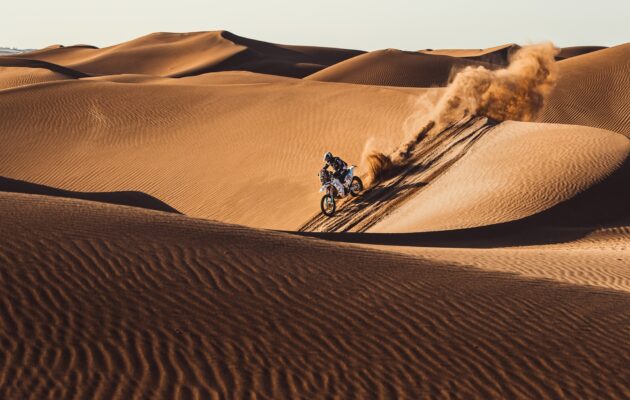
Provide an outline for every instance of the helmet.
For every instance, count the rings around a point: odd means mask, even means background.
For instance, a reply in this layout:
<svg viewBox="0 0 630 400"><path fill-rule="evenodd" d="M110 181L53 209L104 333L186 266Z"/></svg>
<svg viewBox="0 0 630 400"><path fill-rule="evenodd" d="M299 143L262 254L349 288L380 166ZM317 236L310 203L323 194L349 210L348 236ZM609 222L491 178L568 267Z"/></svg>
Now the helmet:
<svg viewBox="0 0 630 400"><path fill-rule="evenodd" d="M331 152L327 152L325 153L323 158L324 162L327 162L333 158L333 156Z"/></svg>

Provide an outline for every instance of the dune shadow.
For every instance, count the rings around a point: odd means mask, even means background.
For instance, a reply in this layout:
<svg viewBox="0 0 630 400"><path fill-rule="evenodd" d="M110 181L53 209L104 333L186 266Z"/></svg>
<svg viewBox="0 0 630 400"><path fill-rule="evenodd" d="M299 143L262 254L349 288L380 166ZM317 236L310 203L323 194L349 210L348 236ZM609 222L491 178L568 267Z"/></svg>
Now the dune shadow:
<svg viewBox="0 0 630 400"><path fill-rule="evenodd" d="M397 233L334 232L290 232L303 236L313 237L331 241L337 241L350 243L400 246L427 247L469 248L483 248L506 247L561 243L573 241L583 237L593 230L592 228L556 229L551 228L523 229L519 221L474 228L433 232Z"/></svg>
<svg viewBox="0 0 630 400"><path fill-rule="evenodd" d="M91 75L66 67L56 64L44 61L25 58L18 56L12 57L0 57L0 67L9 67L32 68L48 69L48 70L62 74L70 78L77 79L90 77Z"/></svg>
<svg viewBox="0 0 630 400"><path fill-rule="evenodd" d="M242 37L224 30L221 35L224 39L244 48L242 51L216 64L202 65L198 67L172 75L173 78L198 75L212 72L231 71L246 71L257 73L295 78L303 78L346 59L365 53L363 51L346 49L332 49L324 55L314 55L295 46L286 46Z"/></svg>
<svg viewBox="0 0 630 400"><path fill-rule="evenodd" d="M148 194L138 191L93 192L83 192L64 190L48 186L0 176L0 191L5 192L9 192L50 196L57 197L69 198L121 205L160 211L181 214L183 214L166 203Z"/></svg>

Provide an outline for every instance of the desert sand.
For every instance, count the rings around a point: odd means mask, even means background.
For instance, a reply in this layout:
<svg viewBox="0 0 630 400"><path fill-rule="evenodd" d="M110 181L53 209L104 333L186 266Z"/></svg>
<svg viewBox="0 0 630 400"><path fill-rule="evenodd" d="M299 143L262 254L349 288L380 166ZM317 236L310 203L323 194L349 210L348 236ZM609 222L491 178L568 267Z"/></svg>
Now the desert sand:
<svg viewBox="0 0 630 400"><path fill-rule="evenodd" d="M334 398L625 399L630 397L630 166L629 45L555 48L506 44L487 49L387 50L369 51L275 44L220 32L156 33L106 48L55 45L39 50L0 57L0 399L129 399ZM335 217L321 215L318 173L326 150L355 165L368 186L359 197L340 199ZM370 155L376 151L393 162L376 177Z"/></svg>

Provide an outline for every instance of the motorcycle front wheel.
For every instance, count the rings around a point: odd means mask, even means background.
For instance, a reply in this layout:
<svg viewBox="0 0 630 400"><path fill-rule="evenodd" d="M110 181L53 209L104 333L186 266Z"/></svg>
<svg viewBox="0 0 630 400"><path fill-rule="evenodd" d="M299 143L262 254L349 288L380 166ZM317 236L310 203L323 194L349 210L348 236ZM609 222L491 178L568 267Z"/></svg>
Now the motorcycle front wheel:
<svg viewBox="0 0 630 400"><path fill-rule="evenodd" d="M329 194L322 196L321 203L321 209L323 214L329 217L333 216L336 210L336 206L335 201L333 196Z"/></svg>

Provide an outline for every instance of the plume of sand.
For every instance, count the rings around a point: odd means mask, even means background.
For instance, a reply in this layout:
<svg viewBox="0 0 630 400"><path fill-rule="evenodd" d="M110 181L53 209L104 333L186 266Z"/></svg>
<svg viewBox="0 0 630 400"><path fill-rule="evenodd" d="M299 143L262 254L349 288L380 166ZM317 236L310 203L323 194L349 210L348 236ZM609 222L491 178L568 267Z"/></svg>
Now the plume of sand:
<svg viewBox="0 0 630 400"><path fill-rule="evenodd" d="M509 65L504 69L490 70L482 66L464 68L456 74L436 103L425 97L418 99L419 108L408 117L403 128L409 130L411 125L417 127L413 136L401 145L390 155L373 149L365 158L365 163L368 167L368 182L373 183L393 176L404 166L415 148L432 130L438 131L468 116L484 116L497 121L513 120L524 121L532 121L543 107L545 98L555 86L556 74L555 56L559 50L550 43L524 46L512 56ZM427 100L435 104L431 112L426 112Z"/></svg>
<svg viewBox="0 0 630 400"><path fill-rule="evenodd" d="M484 116L499 121L509 120L528 121L532 120L543 107L545 98L553 89L556 79L556 69L555 56L558 51L551 43L545 43L523 47L514 54L507 68L495 70L489 70L483 67L467 67L457 74L448 86L446 91L437 104L435 110L436 119L440 126L453 123L468 115Z"/></svg>

